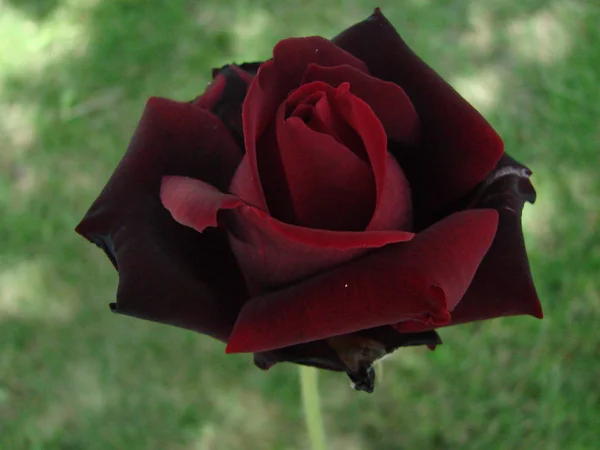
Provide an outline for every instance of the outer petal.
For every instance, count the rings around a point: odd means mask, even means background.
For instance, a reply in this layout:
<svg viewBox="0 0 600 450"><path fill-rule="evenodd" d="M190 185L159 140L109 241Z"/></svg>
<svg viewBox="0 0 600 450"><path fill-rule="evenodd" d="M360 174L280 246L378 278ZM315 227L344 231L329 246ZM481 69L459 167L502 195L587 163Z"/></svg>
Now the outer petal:
<svg viewBox="0 0 600 450"><path fill-rule="evenodd" d="M244 204L240 199L233 195L224 194L213 186L199 180L178 176L165 176L162 181L160 196L162 203L169 211L175 220L181 224L195 229L201 234L207 227L217 227L217 214L222 209L232 209Z"/></svg>
<svg viewBox="0 0 600 450"><path fill-rule="evenodd" d="M348 343L357 343L357 345L349 345L343 349L337 342L331 343L327 340L314 341L274 350L256 353L253 358L256 365L263 370L267 370L278 362L292 362L337 371L345 371L349 373L356 373L359 368L350 359L348 353L364 353L367 344L380 347L386 355L401 347L421 345L429 345L434 346L442 342L435 331L429 331L421 333L400 333L390 326L384 326L360 331L349 335L341 336L342 340L349 336ZM371 360L366 363L370 366L375 360Z"/></svg>
<svg viewBox="0 0 600 450"><path fill-rule="evenodd" d="M450 323L450 312L461 299L495 235L497 223L497 213L493 210L479 210L457 213L416 236L412 241L388 246L349 263L284 289L251 300L244 305L228 343L227 353L265 351L348 333L363 329L410 320L422 322L430 328Z"/></svg>
<svg viewBox="0 0 600 450"><path fill-rule="evenodd" d="M503 316L522 315L531 315L538 318L544 317L531 275L521 227L521 214L525 201L534 202L536 194L529 180L531 171L505 154L497 167L486 179L476 192L467 208L495 208L499 214L498 230L493 244L478 270L472 283L464 297L452 315L452 324L486 319Z"/></svg>
<svg viewBox="0 0 600 450"><path fill-rule="evenodd" d="M243 63L239 65L234 66L238 68L249 77L254 77L258 71L258 70L263 62L259 62ZM212 73L213 78L217 77L222 71L231 65L226 65L220 68L213 68Z"/></svg>
<svg viewBox="0 0 600 450"><path fill-rule="evenodd" d="M194 104L198 106L209 110L219 117L231 133L239 147L243 149L242 112L242 107L248 88L254 77L253 74L246 71L235 65L227 65L215 73L215 78L206 90L204 94L194 100Z"/></svg>
<svg viewBox="0 0 600 450"><path fill-rule="evenodd" d="M198 107L210 110L212 107L219 99L223 93L227 84L227 80L225 76L219 75L214 79L210 82L203 94L194 99L191 103Z"/></svg>
<svg viewBox="0 0 600 450"><path fill-rule="evenodd" d="M395 83L402 87L412 101L421 122L422 145L415 152L402 155L401 165L406 171L417 198L415 202L430 211L437 211L440 206L462 198L491 172L503 153L503 145L500 138L484 118L434 71L428 66L407 46L378 8L373 15L366 20L353 26L335 38L333 42L365 62L373 76Z"/></svg>
<svg viewBox="0 0 600 450"><path fill-rule="evenodd" d="M172 214L175 220L200 232L205 232L206 227L216 225L217 213L221 210L222 223L229 231L232 248L253 292L260 292L300 280L321 270L327 269L352 259L372 248L377 248L391 243L410 240L414 234L400 231L342 232L304 228L283 223L273 218L263 211L245 203L234 196L219 192L206 183L199 180L179 177L165 177L161 194L164 205Z"/></svg>
<svg viewBox="0 0 600 450"><path fill-rule="evenodd" d="M413 233L401 231L376 231L356 232L334 231L304 228L283 223L254 207L245 206L223 215L230 233L231 246L245 275L251 293L265 292L302 279L356 258L371 249L381 247L391 243L408 241L414 237Z"/></svg>
<svg viewBox="0 0 600 450"><path fill-rule="evenodd" d="M428 345L431 349L442 342L435 331L429 331L418 333L400 333L389 326L383 326L325 340L313 341L288 347L254 354L255 365L263 370L267 370L278 362L286 361L336 371L345 371L352 382L353 387L357 390L373 392L375 385L375 372L373 366L374 362L393 352L400 347L420 345Z"/></svg>
<svg viewBox="0 0 600 450"><path fill-rule="evenodd" d="M310 63L316 63L323 66L342 65L348 65L367 71L366 67L363 62L337 47L329 41L320 37L310 37L306 38L291 38L279 42L273 50L273 59L262 64L249 90L243 106L243 124L245 148L249 156L247 169L237 174L233 184L239 186L245 183L238 178L251 178L253 183L245 186L246 193L241 196L245 199L251 198L255 199L263 197L257 166L257 148L260 149L259 140L274 116L280 103L284 101L290 91L298 86L306 69ZM263 199L258 206L266 210L266 204Z"/></svg>
<svg viewBox="0 0 600 450"><path fill-rule="evenodd" d="M216 229L202 235L175 222L160 203L159 194L161 178L166 174L178 174L200 178L221 189L226 188L241 158L241 153L219 120L209 112L190 104L154 98L149 101L127 152L104 189L77 228L77 232L103 248L119 272L119 284L116 304L111 305L112 311L191 329L226 340L241 305L247 297L243 279L223 233Z"/></svg>

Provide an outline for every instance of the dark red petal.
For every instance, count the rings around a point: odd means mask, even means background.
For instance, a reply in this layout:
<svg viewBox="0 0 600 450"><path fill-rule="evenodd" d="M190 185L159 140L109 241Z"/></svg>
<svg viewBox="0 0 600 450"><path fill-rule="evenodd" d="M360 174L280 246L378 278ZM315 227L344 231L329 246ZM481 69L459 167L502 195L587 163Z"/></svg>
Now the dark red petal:
<svg viewBox="0 0 600 450"><path fill-rule="evenodd" d="M388 244L410 240L415 235L401 231L383 231L361 232L334 231L305 228L287 224L277 220L256 208L245 206L224 214L230 235L230 243L245 276L250 289L254 293L264 292L297 281L353 259L374 248L378 248Z"/></svg>
<svg viewBox="0 0 600 450"><path fill-rule="evenodd" d="M242 201L234 195L224 194L213 186L200 180L178 176L168 176L163 178L160 195L162 203L169 211L175 220L181 224L193 228L201 234L207 227L217 227L217 212L222 209L231 209L242 205Z"/></svg>
<svg viewBox="0 0 600 450"><path fill-rule="evenodd" d="M340 127L340 123L335 116L328 99L325 95L314 106L312 110L309 125L316 131L328 134L335 138L339 142L343 144L344 140L338 130ZM317 127L312 127L314 123Z"/></svg>
<svg viewBox="0 0 600 450"><path fill-rule="evenodd" d="M376 196L373 174L368 164L331 136L311 130L298 116L284 120L285 104L281 104L276 121L278 148L296 222L284 220L305 227L333 230L360 231L366 228L374 211ZM281 195L279 189L275 192L265 192L265 196ZM273 210L272 214L278 218L277 212Z"/></svg>
<svg viewBox="0 0 600 450"><path fill-rule="evenodd" d="M178 222L202 233L208 227L216 225L217 212L222 211L223 225L229 230L232 249L242 269L254 292L263 291L287 283L296 281L321 270L343 263L373 248L377 248L388 244L412 239L414 234L400 231L374 232L339 232L299 227L280 222L263 211L245 203L234 196L220 192L202 181L177 177L164 177L162 195L164 205Z"/></svg>
<svg viewBox="0 0 600 450"><path fill-rule="evenodd" d="M116 312L191 329L226 340L241 305L247 297L243 279L223 233L218 230L210 230L202 235L175 222L161 204L159 196L161 179L165 175L174 174L199 178L221 189L226 189L242 154L219 120L209 112L190 104L155 98L149 101L127 152L104 189L76 229L81 235L103 247L117 268L119 275L117 303L111 306Z"/></svg>
<svg viewBox="0 0 600 450"><path fill-rule="evenodd" d="M367 228L368 231L392 229L396 229L408 231L414 231L412 224L413 218L411 191L410 185L402 169L394 157L389 152L386 156L386 170L385 177L379 188L376 208L373 216Z"/></svg>
<svg viewBox="0 0 600 450"><path fill-rule="evenodd" d="M336 101L336 90L329 85L319 81L304 84L290 94L286 101L286 111L293 108L294 112L301 111L300 106L308 104L313 104L310 111L308 125L316 131L330 135L340 143L347 147L363 160L368 161L368 157L365 150L362 140L356 131L352 129L350 125L344 121L342 117L333 110L331 103Z"/></svg>
<svg viewBox="0 0 600 450"><path fill-rule="evenodd" d="M351 27L335 38L333 42L365 62L373 76L398 84L410 98L418 114L421 125L422 146L414 153L406 156L401 165L408 175L413 189L422 191L419 196L424 208L435 212L440 206L464 196L491 172L503 153L503 145L501 139L485 119L434 71L417 56L412 51L400 37L394 28L377 9L374 14L366 20Z"/></svg>
<svg viewBox="0 0 600 450"><path fill-rule="evenodd" d="M264 131L270 118L274 115L280 103L286 98L290 91L298 87L308 66L313 63L323 66L349 65L362 71L369 72L364 63L347 52L342 50L328 40L320 37L308 37L304 38L291 38L280 41L273 50L273 59L263 64L260 68L249 90L247 98L248 100L244 106L245 133L253 137L252 142Z"/></svg>
<svg viewBox="0 0 600 450"><path fill-rule="evenodd" d="M198 97L191 102L198 107L209 110L215 105L220 98L224 91L227 84L227 78L221 74L214 78L207 87L203 94Z"/></svg>
<svg viewBox="0 0 600 450"><path fill-rule="evenodd" d="M363 101L346 90L350 86L346 82L336 90L333 106L335 110L356 132L362 140L374 174L377 198L373 215L368 225L367 230L411 229L412 214L411 199L411 194L408 183L401 168L395 160L387 151L387 138L382 125L369 106Z"/></svg>
<svg viewBox="0 0 600 450"><path fill-rule="evenodd" d="M304 121L308 121L313 116L314 106L307 104L299 104L294 110L291 115L293 117L298 117ZM319 128L321 129L316 129L316 131L323 132L327 128ZM323 101L327 101L324 98Z"/></svg>
<svg viewBox="0 0 600 450"><path fill-rule="evenodd" d="M263 62L254 62L250 63L243 63L239 65L234 65L239 72L242 77L254 77ZM225 65L220 68L212 68L212 74L213 78L217 77L223 70L231 66L229 65Z"/></svg>
<svg viewBox="0 0 600 450"><path fill-rule="evenodd" d="M254 80L249 89L243 107L243 125L245 148L249 156L248 167L250 173L244 175L251 175L253 181L252 192L248 196L257 197L256 193L262 194L262 188L258 174L256 150L257 142L275 115L278 107L285 99L290 91L298 87L304 72L310 63L315 63L323 66L348 65L367 71L366 67L363 62L337 47L327 40L320 37L308 37L306 38L292 38L281 41L275 47L273 53L273 59L262 64ZM259 207L266 208L266 204L263 200ZM239 195L243 198L248 197L241 191Z"/></svg>
<svg viewBox="0 0 600 450"><path fill-rule="evenodd" d="M531 172L508 155L504 155L497 168L485 179L468 208L495 208L499 214L498 232L492 245L476 274L474 279L465 296L452 315L452 324L512 315L530 315L540 318L544 317L531 275L521 227L521 214L525 201L535 202L535 191L529 180Z"/></svg>
<svg viewBox="0 0 600 450"><path fill-rule="evenodd" d="M249 73L234 65L228 65L220 69L218 73L203 95L196 99L193 103L210 111L221 119L232 135L239 147L243 149L242 107L248 88L254 77Z"/></svg>
<svg viewBox="0 0 600 450"><path fill-rule="evenodd" d="M412 144L416 143L419 133L419 122L417 114L409 98L403 90L395 83L387 82L369 75L364 72L349 66L323 67L311 63L304 76L303 83L308 83L314 81L321 81L335 87L345 82L350 83L350 92L358 97L368 104L381 122L389 138L401 142Z"/></svg>
<svg viewBox="0 0 600 450"><path fill-rule="evenodd" d="M271 119L268 129L255 144L252 151L248 152L247 157L239 171L235 176L230 191L249 203L269 212L278 219L294 224L298 223L292 203L285 171L277 139L277 127L276 114ZM279 108L284 108L286 103L282 102ZM294 104L289 106L293 108ZM313 91L309 93L317 93Z"/></svg>
<svg viewBox="0 0 600 450"><path fill-rule="evenodd" d="M315 83L313 84L304 84L292 92L285 101L286 107L286 118L295 115L294 113L288 114L289 108L304 104L314 106L326 96L326 91L331 89L329 86L322 83Z"/></svg>
<svg viewBox="0 0 600 450"><path fill-rule="evenodd" d="M411 195L406 178L396 161L387 152L387 138L381 123L367 104L349 92L347 82L336 89L322 82L313 82L296 89L280 107L276 121L270 126L277 131L278 143L270 139L271 130L263 136L258 145L257 165L267 206L273 216L288 223L320 228L354 230L365 229L366 222L369 230L410 230L412 221ZM363 180L369 184L373 183L365 177L349 176L355 183L347 183L348 167L342 161L344 147L348 147L360 158L368 159L375 178L375 194L358 181ZM255 178L249 164L240 169L230 190L248 202L266 209L259 201L263 198L254 184ZM310 131L307 126L304 133L298 133L299 119L291 117L285 123L283 117L284 110L297 111L298 105L314 101L318 102L314 108L314 125L324 129L331 128L332 135ZM333 201L345 198L353 200L354 206L346 213L339 211L340 205L325 205L324 199ZM351 212L362 214L350 222ZM324 108L322 103L325 99L332 108ZM293 138L288 139L288 131L295 131ZM349 193L341 196L339 186ZM369 200L375 196L375 209ZM317 199L322 207L314 209ZM370 221L363 214L371 213ZM314 181L304 182L309 177L313 177ZM320 167L325 170L316 171L312 170ZM353 140L346 146L346 140ZM329 156L335 149L340 150ZM323 142L319 146L316 140Z"/></svg>
<svg viewBox="0 0 600 450"><path fill-rule="evenodd" d="M267 210L266 203L260 182L257 175L257 171L255 167L256 159L253 160L247 152L237 169L230 185L228 191L239 197L247 203L255 206L260 209Z"/></svg>
<svg viewBox="0 0 600 450"><path fill-rule="evenodd" d="M242 151L236 146L227 130L218 118L211 113L193 105L160 98L150 98L128 150L109 182L112 189L116 183L122 184L135 182L135 191L152 191L158 193L163 175L182 175L200 179L222 190L227 188L243 156Z"/></svg>
<svg viewBox="0 0 600 450"><path fill-rule="evenodd" d="M498 217L494 210L475 210L455 214L417 235L412 241L387 246L346 264L284 289L252 299L244 305L229 340L227 352L260 352L348 333L377 326L412 320L438 326L449 323L451 311L463 296L495 235Z"/></svg>
<svg viewBox="0 0 600 450"><path fill-rule="evenodd" d="M253 80L254 76L255 76L259 66L254 70L251 72L244 69L243 67L235 65L231 65L230 64L229 69L233 70L248 86ZM223 70L227 72L227 67ZM248 67L248 65L245 66Z"/></svg>

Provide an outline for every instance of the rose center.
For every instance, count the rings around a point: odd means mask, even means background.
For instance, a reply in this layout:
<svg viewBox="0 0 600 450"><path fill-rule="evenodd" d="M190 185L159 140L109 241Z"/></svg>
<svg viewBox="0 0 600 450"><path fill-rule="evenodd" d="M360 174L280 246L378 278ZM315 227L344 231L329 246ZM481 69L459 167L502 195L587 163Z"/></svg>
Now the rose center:
<svg viewBox="0 0 600 450"><path fill-rule="evenodd" d="M345 121L341 109L344 105L337 101L340 92L349 93L320 82L313 82L302 86L293 92L279 107L275 124L276 141L272 142L268 151L259 153L259 171L269 210L273 216L288 223L305 227L333 230L360 231L366 228L374 212L376 201L376 190L373 171L363 141L355 130Z"/></svg>

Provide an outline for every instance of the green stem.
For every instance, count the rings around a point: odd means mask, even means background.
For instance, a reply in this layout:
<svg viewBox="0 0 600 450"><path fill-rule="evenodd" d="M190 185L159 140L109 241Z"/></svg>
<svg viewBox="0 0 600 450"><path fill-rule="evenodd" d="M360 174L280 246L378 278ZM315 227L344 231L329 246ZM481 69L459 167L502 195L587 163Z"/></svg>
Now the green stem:
<svg viewBox="0 0 600 450"><path fill-rule="evenodd" d="M326 441L320 405L318 386L318 370L312 367L300 366L299 370L305 421L308 434L312 450L326 450Z"/></svg>

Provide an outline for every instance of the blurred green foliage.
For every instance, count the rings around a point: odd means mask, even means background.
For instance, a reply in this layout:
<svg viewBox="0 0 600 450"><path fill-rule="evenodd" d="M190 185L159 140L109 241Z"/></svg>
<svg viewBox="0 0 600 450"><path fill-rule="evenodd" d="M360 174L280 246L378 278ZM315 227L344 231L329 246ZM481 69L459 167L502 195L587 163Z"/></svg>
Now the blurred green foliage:
<svg viewBox="0 0 600 450"><path fill-rule="evenodd" d="M600 174L600 9L594 0L381 1L339 0L319 1L231 0L0 0L0 448L8 450L298 449L307 448L295 367L280 365L265 373L254 368L248 355L225 356L223 345L193 333L110 314L107 304L114 296L117 276L103 254L72 231L119 161L147 98L153 94L187 101L202 91L209 80L210 69L232 61L242 62L268 58L273 45L282 37L318 34L329 37L366 16L378 5L414 49L489 118L505 140L506 150L533 169L539 202L525 208L524 223L533 271L547 317L541 322L525 316L441 330L445 344L432 353L424 349L401 350L385 362L385 377L372 396L351 391L343 375L322 373L322 395L331 449L547 449L595 449L600 441L600 337L596 329L600 312Z"/></svg>

